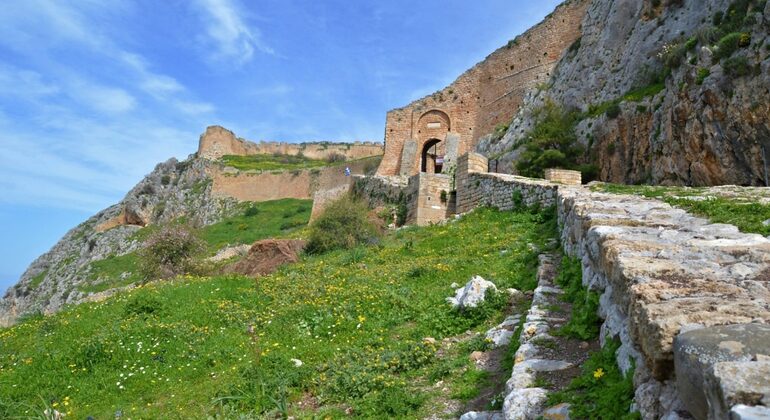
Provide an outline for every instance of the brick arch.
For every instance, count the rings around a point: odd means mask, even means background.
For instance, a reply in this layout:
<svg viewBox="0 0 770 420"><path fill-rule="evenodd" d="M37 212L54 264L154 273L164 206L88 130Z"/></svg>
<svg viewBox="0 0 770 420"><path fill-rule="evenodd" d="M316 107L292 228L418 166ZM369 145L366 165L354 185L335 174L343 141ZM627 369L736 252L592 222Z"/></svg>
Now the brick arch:
<svg viewBox="0 0 770 420"><path fill-rule="evenodd" d="M434 131L447 132L451 131L451 121L449 116L446 112L436 109L432 109L422 114L418 120L417 129L420 134L428 134Z"/></svg>

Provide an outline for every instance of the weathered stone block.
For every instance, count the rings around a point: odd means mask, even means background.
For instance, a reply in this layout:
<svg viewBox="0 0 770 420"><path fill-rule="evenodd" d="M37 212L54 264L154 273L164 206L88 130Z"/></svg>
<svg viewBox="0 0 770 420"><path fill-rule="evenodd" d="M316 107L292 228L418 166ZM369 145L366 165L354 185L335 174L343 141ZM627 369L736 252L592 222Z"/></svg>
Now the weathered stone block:
<svg viewBox="0 0 770 420"><path fill-rule="evenodd" d="M714 389L706 392L706 374L716 363L732 361L748 362L770 352L770 325L758 324L740 324L699 329L679 334L674 340L674 362L678 390L682 399L693 416L699 420L708 418L708 407L718 407L724 404L720 396L721 392ZM712 385L722 382L716 378L723 377L725 372L730 371L737 375L748 375L745 380L749 384L752 377L748 371L735 371L729 364L717 368L714 379L710 381ZM738 383L744 379L733 378L730 386Z"/></svg>

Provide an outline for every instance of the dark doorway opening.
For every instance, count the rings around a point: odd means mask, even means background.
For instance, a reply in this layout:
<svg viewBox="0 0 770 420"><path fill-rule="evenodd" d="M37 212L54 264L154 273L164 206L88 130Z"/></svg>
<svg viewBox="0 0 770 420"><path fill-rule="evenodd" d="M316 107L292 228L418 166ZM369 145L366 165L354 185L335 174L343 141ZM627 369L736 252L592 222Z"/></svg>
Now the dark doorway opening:
<svg viewBox="0 0 770 420"><path fill-rule="evenodd" d="M440 140L436 139L431 139L426 142L422 151L421 168L421 172L430 173L441 173L443 168L443 155L439 155L439 146Z"/></svg>

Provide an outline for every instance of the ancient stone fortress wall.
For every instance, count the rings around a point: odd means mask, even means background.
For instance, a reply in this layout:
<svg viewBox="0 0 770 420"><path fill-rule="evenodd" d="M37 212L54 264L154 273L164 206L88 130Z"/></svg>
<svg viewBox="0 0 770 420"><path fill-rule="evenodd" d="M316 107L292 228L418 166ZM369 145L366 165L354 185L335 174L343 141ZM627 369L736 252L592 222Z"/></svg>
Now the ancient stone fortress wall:
<svg viewBox="0 0 770 420"><path fill-rule="evenodd" d="M383 144L368 141L363 143L359 141L351 143L327 142L286 143L282 142L262 142L256 143L239 138L231 131L219 126L212 126L207 128L205 133L201 135L199 142L198 156L211 160L217 160L226 155L284 154L289 155L303 155L308 158L315 159L325 159L333 155L341 155L351 160L383 155Z"/></svg>
<svg viewBox="0 0 770 420"><path fill-rule="evenodd" d="M473 149L481 136L491 133L498 124L506 124L510 122L521 104L524 93L538 84L547 82L557 61L564 51L581 35L580 26L589 0L571 0L562 4L542 22L491 54L486 59L467 71L446 88L403 107L389 111L386 118L385 141L385 155L378 171L378 175L413 175L419 172L435 172L435 161L428 158L424 165L424 152L428 151L432 155L443 156L445 168L454 164L457 157Z"/></svg>
<svg viewBox="0 0 770 420"><path fill-rule="evenodd" d="M710 223L659 201L640 197L592 192L586 188L506 175L472 172L475 164L463 165L464 156L458 163L458 211L465 211L477 205L488 205L504 209L511 208L516 190L525 203L556 204L563 248L566 253L581 259L584 285L601 294L599 311L603 322L600 339L617 338L623 343L616 354L618 366L627 372L634 364L635 405L645 418L679 418L677 412L688 411L698 419L747 418L768 418L770 411L770 241L760 235L740 233L735 226ZM472 157L468 160L483 168L483 157ZM472 170L461 174L465 166Z"/></svg>
<svg viewBox="0 0 770 420"><path fill-rule="evenodd" d="M285 198L312 199L317 192L334 189L351 182L351 177L344 174L345 167L349 167L352 175L362 175L376 163L376 158L368 158L350 162L344 166L335 166L298 170L266 171L262 172L252 171L241 171L221 166L216 166L209 169L208 173L212 180L212 196L216 198L229 197L242 201L252 201L259 202Z"/></svg>
<svg viewBox="0 0 770 420"><path fill-rule="evenodd" d="M440 222L445 220L454 214L454 206L450 204L450 194L452 179L451 175L441 174L420 173L410 178L406 193L409 198L407 205L408 210L407 215L407 223L422 226Z"/></svg>

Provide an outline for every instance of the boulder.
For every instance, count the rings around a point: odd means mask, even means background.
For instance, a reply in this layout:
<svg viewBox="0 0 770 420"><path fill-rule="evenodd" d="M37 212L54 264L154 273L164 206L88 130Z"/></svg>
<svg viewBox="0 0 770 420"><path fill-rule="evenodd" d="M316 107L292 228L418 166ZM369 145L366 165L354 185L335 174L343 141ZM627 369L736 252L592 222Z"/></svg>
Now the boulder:
<svg viewBox="0 0 770 420"><path fill-rule="evenodd" d="M718 419L729 417L731 408L737 405L756 406L770 406L770 361L749 361L747 362L721 362L715 363L705 376L705 387L706 397L709 402L709 418Z"/></svg>
<svg viewBox="0 0 770 420"><path fill-rule="evenodd" d="M542 408L547 398L547 391L541 388L528 388L524 389L516 389L506 396L503 407L503 412L507 420L516 420L535 419L541 414Z"/></svg>
<svg viewBox="0 0 770 420"><path fill-rule="evenodd" d="M542 418L548 420L570 420L570 404L566 403L562 403L548 408L542 413Z"/></svg>
<svg viewBox="0 0 770 420"><path fill-rule="evenodd" d="M725 402L719 386L743 386L752 382L753 373L749 370L734 371L734 365L720 365L714 370L713 366L721 362L750 362L767 354L770 350L770 326L762 324L740 324L736 325L710 327L681 333L674 340L674 358L677 386L681 399L695 419L708 419L708 407L724 407L720 410L729 410L729 403ZM726 383L722 384L722 379L727 371L736 376L730 379L730 385ZM712 371L712 377L707 384L706 375ZM741 392L736 389L729 392ZM707 390L709 384L712 388ZM754 391L747 389L748 393Z"/></svg>
<svg viewBox="0 0 770 420"><path fill-rule="evenodd" d="M770 420L770 410L766 407L756 406L736 405L730 412L729 420Z"/></svg>
<svg viewBox="0 0 770 420"><path fill-rule="evenodd" d="M247 255L240 261L231 266L227 271L255 277L262 276L273 272L281 265L298 261L300 252L304 249L306 242L302 240L274 239L268 239L255 242L251 247Z"/></svg>
<svg viewBox="0 0 770 420"><path fill-rule="evenodd" d="M504 417L502 413L498 411L482 412L471 411L464 414L460 417L460 420L504 420Z"/></svg>
<svg viewBox="0 0 770 420"><path fill-rule="evenodd" d="M486 293L489 290L497 291L497 288L494 283L486 280L479 276L474 276L466 285L460 288L455 291L455 296L447 298L447 301L452 304L453 307L460 309L477 307L480 303L484 301Z"/></svg>

